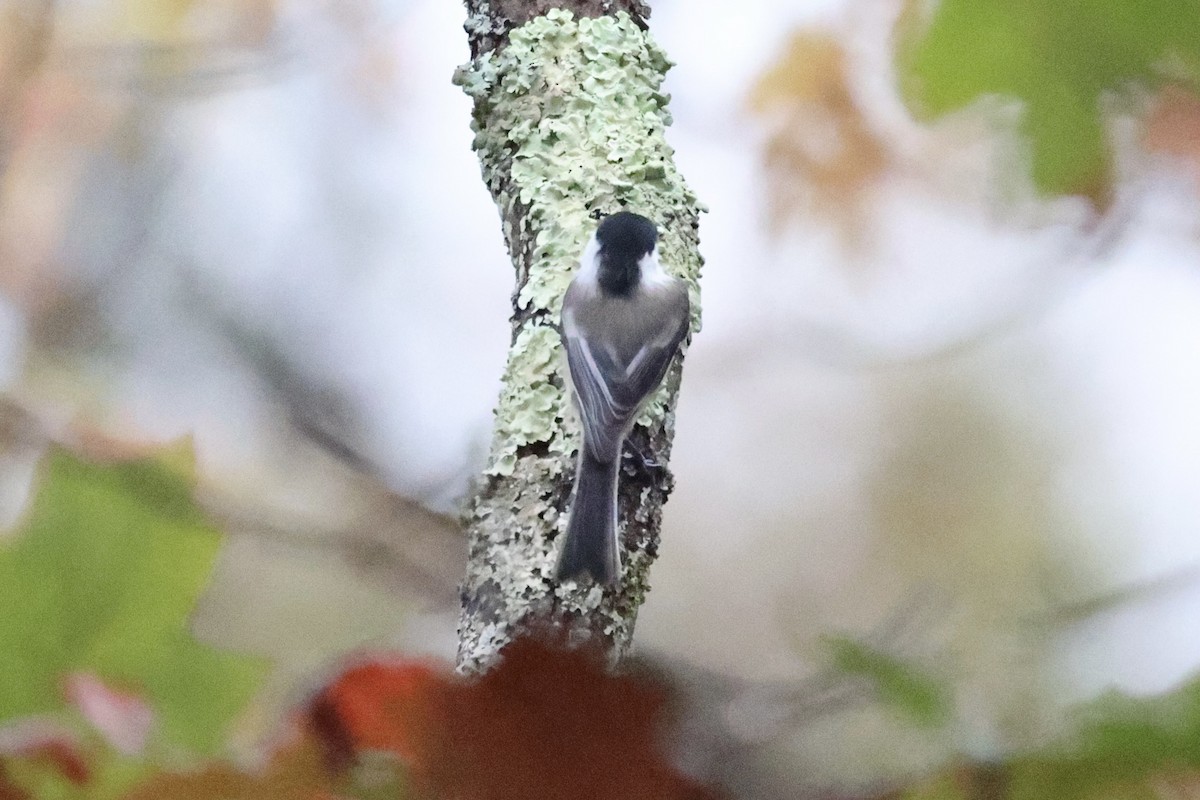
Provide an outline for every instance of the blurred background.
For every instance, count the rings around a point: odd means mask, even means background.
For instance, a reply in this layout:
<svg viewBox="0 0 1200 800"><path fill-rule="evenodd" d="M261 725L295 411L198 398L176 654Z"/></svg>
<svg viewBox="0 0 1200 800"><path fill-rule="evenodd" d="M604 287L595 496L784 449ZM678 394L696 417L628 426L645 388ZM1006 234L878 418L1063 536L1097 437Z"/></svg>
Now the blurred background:
<svg viewBox="0 0 1200 800"><path fill-rule="evenodd" d="M1200 43L1200 9L1156 0L1132 17L1114 0L1049 10L1033 3L878 0L744 0L732 9L679 0L653 0L652 33L677 63L668 78L677 163L710 211L702 221L704 328L688 352L660 557L637 629L640 653L731 686L789 686L789 714L722 696L719 722L746 748L724 779L748 797L778 784L868 792L962 758L992 760L1061 736L1073 708L1115 690L1142 697L1180 690L1200 668L1200 425ZM194 449L198 504L226 534L187 626L203 643L268 660L272 666L229 740L249 746L343 654L377 646L452 658L464 543L454 517L482 466L508 340L512 272L471 145L470 104L449 78L467 56L462 7L445 0L3 0L0 24L0 517L19 532L52 441L97 460L146 453L186 438Z"/></svg>

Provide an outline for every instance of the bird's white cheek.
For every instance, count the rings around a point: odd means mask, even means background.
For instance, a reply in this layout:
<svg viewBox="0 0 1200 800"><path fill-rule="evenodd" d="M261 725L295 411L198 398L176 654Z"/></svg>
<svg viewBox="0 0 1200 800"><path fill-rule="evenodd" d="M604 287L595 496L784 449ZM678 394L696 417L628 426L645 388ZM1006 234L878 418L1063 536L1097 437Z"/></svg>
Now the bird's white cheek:
<svg viewBox="0 0 1200 800"><path fill-rule="evenodd" d="M676 280L663 269L658 259L657 249L640 259L639 264L643 283L650 287L657 287L667 285Z"/></svg>
<svg viewBox="0 0 1200 800"><path fill-rule="evenodd" d="M589 240L581 256L579 268L573 282L584 286L593 287L597 285L599 268L598 264L599 254L599 245L593 234Z"/></svg>

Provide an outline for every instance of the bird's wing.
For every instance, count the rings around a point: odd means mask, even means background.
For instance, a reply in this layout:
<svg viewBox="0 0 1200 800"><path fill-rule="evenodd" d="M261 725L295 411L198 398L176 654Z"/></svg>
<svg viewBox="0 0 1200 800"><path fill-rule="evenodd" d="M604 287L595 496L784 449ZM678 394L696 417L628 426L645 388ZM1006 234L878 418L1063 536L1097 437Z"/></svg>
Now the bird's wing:
<svg viewBox="0 0 1200 800"><path fill-rule="evenodd" d="M675 329L663 332L646 343L627 360L615 352L585 338L577 330L564 335L569 368L579 404L587 445L593 457L603 461L619 456L622 440L643 402L660 384L687 329L687 318L685 314Z"/></svg>

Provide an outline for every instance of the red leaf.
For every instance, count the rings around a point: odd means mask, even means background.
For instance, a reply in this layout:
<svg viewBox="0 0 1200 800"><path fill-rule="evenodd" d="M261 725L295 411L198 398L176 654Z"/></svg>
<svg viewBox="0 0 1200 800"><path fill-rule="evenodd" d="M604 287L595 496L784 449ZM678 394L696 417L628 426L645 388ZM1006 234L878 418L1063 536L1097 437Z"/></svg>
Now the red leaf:
<svg viewBox="0 0 1200 800"><path fill-rule="evenodd" d="M677 773L660 755L661 720L667 697L663 687L642 677L609 675L600 659L587 652L559 650L525 639L507 647L500 665L474 682L435 672L426 664L370 664L350 670L324 693L314 710L328 731L331 722L353 749L388 749L409 764L414 783L431 796L473 800L500 800L535 797L541 800L629 800L633 798L704 798L712 796Z"/></svg>
<svg viewBox="0 0 1200 800"><path fill-rule="evenodd" d="M379 750L393 753L407 764L412 765L419 754L414 740L425 734L424 727L441 713L432 705L448 685L449 668L439 669L427 662L398 661L393 663L368 662L347 671L325 690L314 709L315 722L338 755L345 755L346 750Z"/></svg>
<svg viewBox="0 0 1200 800"><path fill-rule="evenodd" d="M53 769L76 785L85 785L91 779L91 772L81 746L71 733L37 718L30 718L22 722L5 727L0 733L0 762L5 759L21 759L41 763ZM6 792L8 785L0 774L0 800L7 800Z"/></svg>

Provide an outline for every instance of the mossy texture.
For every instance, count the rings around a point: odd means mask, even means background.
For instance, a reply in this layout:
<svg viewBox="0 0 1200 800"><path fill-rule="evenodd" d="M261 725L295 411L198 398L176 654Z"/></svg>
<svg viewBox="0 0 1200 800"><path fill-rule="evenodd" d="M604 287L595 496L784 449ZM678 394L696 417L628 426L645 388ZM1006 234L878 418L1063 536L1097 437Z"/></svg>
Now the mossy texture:
<svg viewBox="0 0 1200 800"><path fill-rule="evenodd" d="M627 644L645 586L645 572L656 545L660 508L669 487L668 476L650 488L622 487L622 517L639 531L625 531L625 580L616 597L602 601L599 590L569 586L553 591L549 577L557 535L568 500L579 427L571 408L557 327L560 302L598 217L626 207L655 220L660 230L659 257L666 268L689 283L696 330L699 322L698 201L674 166L664 132L671 120L661 82L671 62L629 14L578 18L557 8L510 31L506 46L480 55L457 72L456 81L475 102L473 129L483 177L497 203L517 275L514 297L514 337L505 371L485 485L471 512L472 559L464 587L463 664L487 658L468 654L506 639L505 629L519 617L555 616L555 611L590 617L595 633ZM652 451L661 459L669 455L673 404L680 380L678 364L642 419Z"/></svg>
<svg viewBox="0 0 1200 800"><path fill-rule="evenodd" d="M475 144L486 181L502 205L519 208L524 213L504 215L508 240L527 236L533 245L524 254L516 303L518 315L536 327L556 324L560 305L596 216L626 207L657 221L663 234L659 252L663 263L690 284L696 327L699 319L698 262L693 226L699 202L675 169L664 133L671 120L660 82L671 64L661 49L627 16L574 19L568 11L556 9L514 30L505 50L487 53L457 73L457 81L475 101ZM554 440L565 409L556 340L548 332L519 331L506 372L506 388L497 412L497 429L488 474L511 475L517 450L524 445ZM692 211L686 232L669 226L688 210Z"/></svg>

